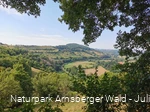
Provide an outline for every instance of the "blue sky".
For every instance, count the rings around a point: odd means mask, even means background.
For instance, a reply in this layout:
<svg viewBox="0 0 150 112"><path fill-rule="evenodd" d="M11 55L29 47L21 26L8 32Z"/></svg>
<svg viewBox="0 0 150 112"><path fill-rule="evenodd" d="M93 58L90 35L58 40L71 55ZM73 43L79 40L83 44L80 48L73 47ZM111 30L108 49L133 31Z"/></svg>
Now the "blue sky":
<svg viewBox="0 0 150 112"><path fill-rule="evenodd" d="M0 26L1 24L0 31L0 42L11 45L22 45L20 44L27 45L53 45L51 46L60 45L64 45L68 43L76 43L84 45L82 41L83 37L82 31L79 31L75 33L70 30L68 30L68 26L66 24L58 22L58 18L64 13L59 9L59 4L52 2L54 1L48 0L50 1L47 0L47 2L45 6L41 6L41 16L36 18L32 16L28 16L27 14L21 14L16 11L13 9L7 9L0 6ZM93 48L110 49L114 49L113 45L115 44L116 39L116 35L120 28L116 27L114 32L113 32L106 30L102 33L101 37L99 37L96 42L95 42L89 45Z"/></svg>

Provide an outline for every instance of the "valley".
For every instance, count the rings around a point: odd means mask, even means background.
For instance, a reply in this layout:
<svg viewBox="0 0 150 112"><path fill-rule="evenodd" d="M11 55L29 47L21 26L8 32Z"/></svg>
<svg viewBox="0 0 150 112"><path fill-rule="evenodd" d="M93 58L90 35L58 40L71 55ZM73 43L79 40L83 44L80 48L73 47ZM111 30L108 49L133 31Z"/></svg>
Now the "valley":
<svg viewBox="0 0 150 112"><path fill-rule="evenodd" d="M58 94L62 96L72 96L81 95L73 89L71 89L74 83L74 77L79 77L78 81L83 79L80 79L79 69L88 76L94 74L97 70L97 75L103 77L104 72L117 72L112 69L119 62L124 61L124 58L120 57L116 55L116 51L113 53L109 54L105 52L85 46L77 44L71 44L56 46L31 46L21 45L11 46L13 45L0 44L0 81L1 79L0 85L1 95L3 97L0 102L7 102L3 104L5 110L9 108L18 108L16 109L26 108L26 103L20 107L18 107L19 104L14 103L10 103L8 98L12 94L18 95L32 96L36 96L40 97L45 96L45 97L50 93L54 98ZM81 102L79 103L66 103L62 107L60 103L59 106L65 112L73 111L75 112L79 111L83 111L82 108L87 105ZM46 104L39 104L38 109L35 105L34 111L41 108ZM55 104L52 104L52 108L55 107ZM12 89L14 91L8 91ZM114 50L111 51L114 52Z"/></svg>

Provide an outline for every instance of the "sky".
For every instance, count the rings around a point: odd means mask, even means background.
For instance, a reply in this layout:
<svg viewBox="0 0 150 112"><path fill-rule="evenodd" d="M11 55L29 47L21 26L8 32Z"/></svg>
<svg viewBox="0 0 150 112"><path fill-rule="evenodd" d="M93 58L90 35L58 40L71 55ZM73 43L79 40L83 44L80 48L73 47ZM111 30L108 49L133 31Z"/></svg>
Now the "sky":
<svg viewBox="0 0 150 112"><path fill-rule="evenodd" d="M47 3L43 6L41 6L41 14L40 16L36 18L33 16L29 16L26 14L21 14L19 13L14 9L0 7L0 42L5 44L14 45L51 45L49 46L64 45L70 43L77 43L83 45L85 44L82 41L82 40L84 36L82 31L79 31L75 33L70 30L68 30L68 26L64 23L59 23L58 18L64 13L59 8L59 4L54 2L50 0L49 1L47 0ZM114 45L116 41L117 32L121 29L118 26L113 32L106 30L105 30L99 38L93 43L88 46L92 48L107 49L114 49Z"/></svg>

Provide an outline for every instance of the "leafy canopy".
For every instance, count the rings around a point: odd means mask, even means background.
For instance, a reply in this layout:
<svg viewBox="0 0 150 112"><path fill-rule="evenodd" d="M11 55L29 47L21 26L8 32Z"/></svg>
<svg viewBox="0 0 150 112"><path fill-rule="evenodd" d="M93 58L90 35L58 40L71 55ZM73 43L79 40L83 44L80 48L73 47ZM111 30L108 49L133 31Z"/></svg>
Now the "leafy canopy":
<svg viewBox="0 0 150 112"><path fill-rule="evenodd" d="M2 7L6 7L10 6L10 8L15 8L18 12L23 13L27 13L29 15L34 15L36 17L40 15L40 10L41 12L39 5L44 5L46 2L46 0L1 0L0 3L0 5L4 6Z"/></svg>

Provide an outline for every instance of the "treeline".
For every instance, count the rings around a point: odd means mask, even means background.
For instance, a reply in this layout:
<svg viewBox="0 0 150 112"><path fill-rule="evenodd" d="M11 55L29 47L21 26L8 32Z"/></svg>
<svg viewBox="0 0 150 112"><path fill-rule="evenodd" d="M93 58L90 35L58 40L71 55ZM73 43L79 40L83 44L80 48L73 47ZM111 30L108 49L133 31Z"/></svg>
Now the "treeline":
<svg viewBox="0 0 150 112"><path fill-rule="evenodd" d="M71 51L75 51L88 50L92 50L92 49L86 46L81 45L73 43L72 44L62 45L56 46L56 48L58 48L60 50L66 50Z"/></svg>
<svg viewBox="0 0 150 112"><path fill-rule="evenodd" d="M97 61L96 64L97 66L101 66L110 71L115 73L116 72L115 68L118 64L118 61L116 60L107 60L109 61L105 60L99 60L101 61Z"/></svg>

